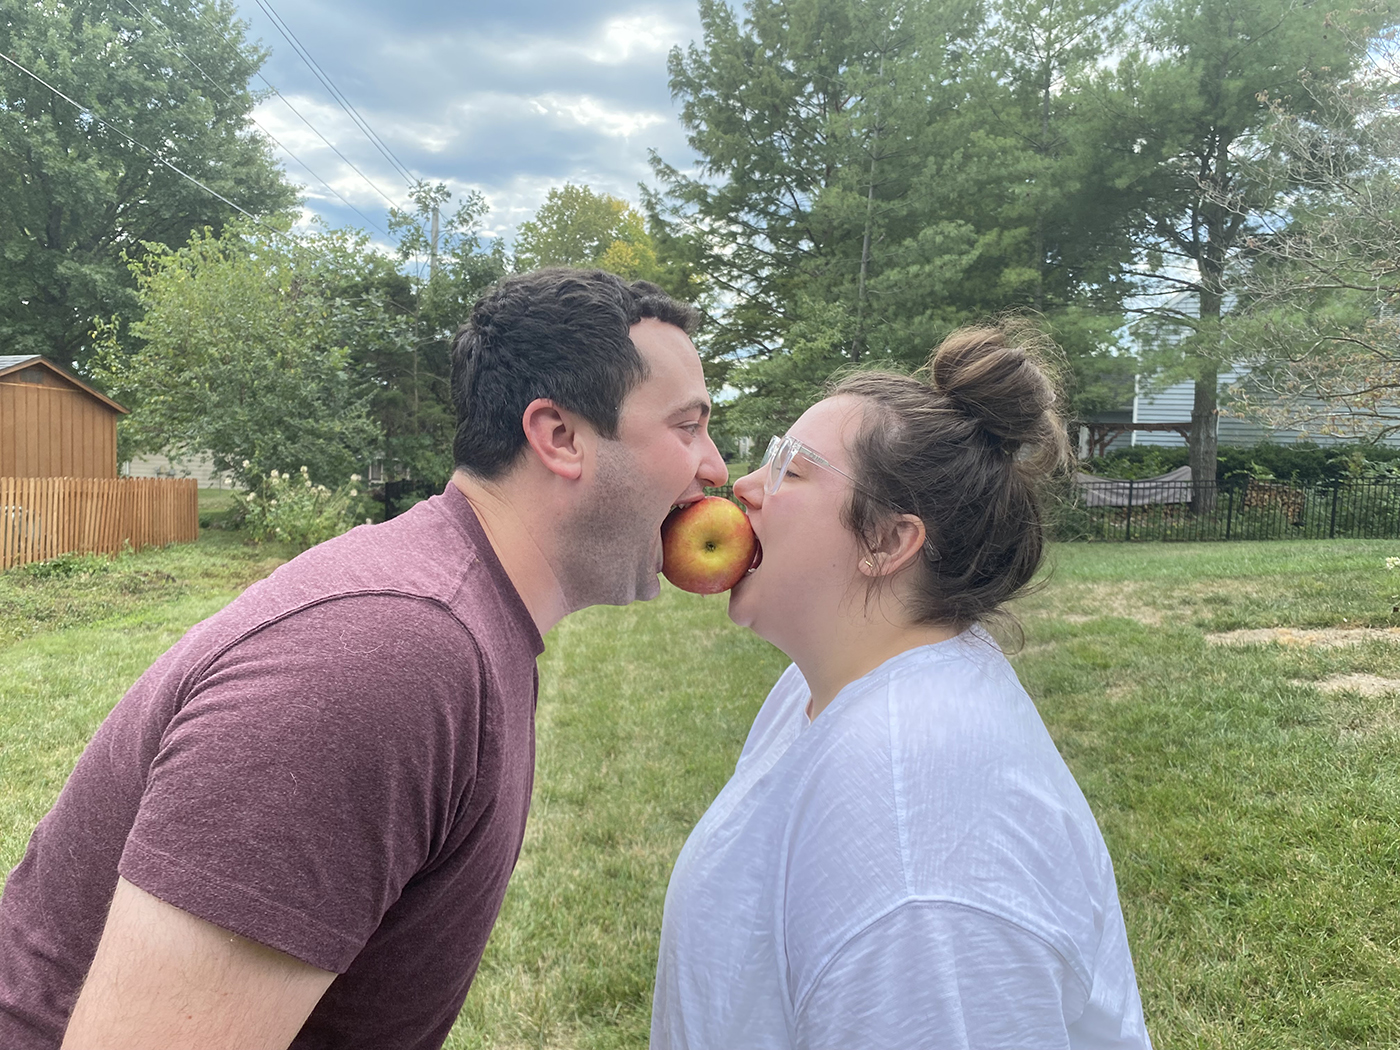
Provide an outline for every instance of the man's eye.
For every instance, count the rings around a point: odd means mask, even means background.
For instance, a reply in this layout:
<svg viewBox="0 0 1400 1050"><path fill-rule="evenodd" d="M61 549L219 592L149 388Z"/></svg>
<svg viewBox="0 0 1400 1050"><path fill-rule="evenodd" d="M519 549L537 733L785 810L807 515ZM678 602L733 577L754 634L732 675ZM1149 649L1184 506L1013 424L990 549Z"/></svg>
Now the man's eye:
<svg viewBox="0 0 1400 1050"><path fill-rule="evenodd" d="M693 436L698 433L702 425L699 421L683 424L682 424L681 428Z"/></svg>

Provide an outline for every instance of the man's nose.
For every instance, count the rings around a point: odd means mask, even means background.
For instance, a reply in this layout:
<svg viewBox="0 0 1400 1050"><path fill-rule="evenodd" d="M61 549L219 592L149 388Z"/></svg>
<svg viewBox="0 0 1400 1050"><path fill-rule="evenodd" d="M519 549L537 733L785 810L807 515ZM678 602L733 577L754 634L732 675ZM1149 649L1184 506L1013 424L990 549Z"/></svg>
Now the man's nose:
<svg viewBox="0 0 1400 1050"><path fill-rule="evenodd" d="M700 465L697 471L697 476L705 486L716 487L724 486L728 479L728 468L712 438L706 431L705 438L705 447Z"/></svg>

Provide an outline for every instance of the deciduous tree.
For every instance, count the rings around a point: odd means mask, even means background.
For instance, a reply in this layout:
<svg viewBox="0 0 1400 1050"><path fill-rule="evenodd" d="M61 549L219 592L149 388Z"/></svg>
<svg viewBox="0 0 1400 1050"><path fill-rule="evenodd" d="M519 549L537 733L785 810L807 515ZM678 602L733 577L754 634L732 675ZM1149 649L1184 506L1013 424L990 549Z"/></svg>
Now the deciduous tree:
<svg viewBox="0 0 1400 1050"><path fill-rule="evenodd" d="M115 318L100 326L94 372L133 411L123 427L127 452L166 451L176 456L211 453L217 470L228 471L248 486L275 470L295 472L305 464L315 482L333 485L364 469L382 434L370 411L372 389L357 376L347 337L397 339L396 320L375 297L343 298L335 294L366 248L362 240L344 233L323 235L294 246L231 223L219 236L204 230L176 250L148 243L141 262L133 265L139 318L125 328Z"/></svg>
<svg viewBox="0 0 1400 1050"><path fill-rule="evenodd" d="M1188 330L1188 336L1166 350L1173 359L1151 362L1183 369L1196 381L1189 443L1193 475L1202 479L1214 477L1219 377L1230 354L1220 335L1232 264L1258 227L1258 217L1279 208L1296 187L1270 178L1259 180L1240 160L1253 150L1277 103L1287 108L1306 99L1305 79L1317 83L1344 80L1364 53L1365 42L1391 15L1387 7L1342 9L1294 0L1158 0L1144 8L1140 29L1141 45L1119 63L1113 75L1118 94L1103 96L1112 116L1101 133L1106 146L1141 166L1133 181L1145 218L1135 228L1156 291L1190 293L1189 309L1156 308L1160 316ZM1211 490L1197 493L1198 510L1210 507Z"/></svg>
<svg viewBox="0 0 1400 1050"><path fill-rule="evenodd" d="M193 231L207 227L217 234L238 212L214 193L260 217L291 207L297 197L248 119L256 99L247 84L266 56L248 41L231 5L223 0L171 0L158 6L159 20L125 0L4 0L0 22L0 49L88 110L77 108L8 63L0 62L0 343L7 352L43 353L64 366L84 366L94 318L115 312L134 318L138 292L123 255L142 256L145 244L183 246ZM200 188L133 143L144 145L215 192Z"/></svg>
<svg viewBox="0 0 1400 1050"><path fill-rule="evenodd" d="M587 186L567 184L561 188L551 189L545 201L532 219L520 225L514 245L516 269L525 270L546 266L600 267L632 280L657 280L661 275L654 244L647 230L644 215L621 199L594 191Z"/></svg>
<svg viewBox="0 0 1400 1050"><path fill-rule="evenodd" d="M1224 321L1225 348L1250 371L1232 399L1232 411L1249 414L1270 426L1373 440L1400 431L1400 108L1400 71L1393 38L1372 41L1359 75L1340 84L1306 78L1301 86L1307 104L1271 100L1273 117L1259 152L1244 163L1255 181L1291 187L1286 206L1260 218L1244 247L1245 259L1236 283L1238 306Z"/></svg>

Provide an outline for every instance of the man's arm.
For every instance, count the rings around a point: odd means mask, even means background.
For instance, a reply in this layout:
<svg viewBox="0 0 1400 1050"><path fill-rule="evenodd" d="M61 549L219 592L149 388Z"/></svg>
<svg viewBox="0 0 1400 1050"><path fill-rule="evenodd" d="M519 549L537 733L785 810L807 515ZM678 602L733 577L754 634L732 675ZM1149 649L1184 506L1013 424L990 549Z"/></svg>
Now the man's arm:
<svg viewBox="0 0 1400 1050"><path fill-rule="evenodd" d="M336 975L236 935L170 905L119 878L100 944L71 1018L62 1047L66 1050L275 1050L286 1049Z"/></svg>

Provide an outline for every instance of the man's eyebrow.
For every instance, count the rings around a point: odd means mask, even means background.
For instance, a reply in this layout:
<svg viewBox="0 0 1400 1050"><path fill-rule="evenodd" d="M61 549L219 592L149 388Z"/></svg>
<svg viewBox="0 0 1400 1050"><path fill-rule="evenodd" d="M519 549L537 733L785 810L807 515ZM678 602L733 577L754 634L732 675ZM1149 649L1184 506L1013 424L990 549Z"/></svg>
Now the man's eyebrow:
<svg viewBox="0 0 1400 1050"><path fill-rule="evenodd" d="M678 408L673 412L673 416L678 417L697 411L700 413L702 419L708 419L711 413L711 403L706 399L698 398Z"/></svg>

